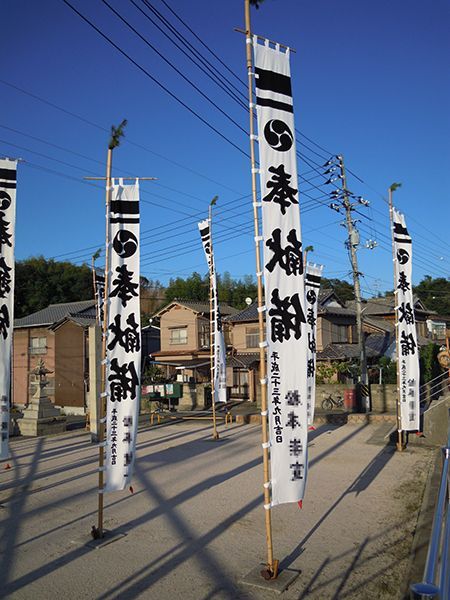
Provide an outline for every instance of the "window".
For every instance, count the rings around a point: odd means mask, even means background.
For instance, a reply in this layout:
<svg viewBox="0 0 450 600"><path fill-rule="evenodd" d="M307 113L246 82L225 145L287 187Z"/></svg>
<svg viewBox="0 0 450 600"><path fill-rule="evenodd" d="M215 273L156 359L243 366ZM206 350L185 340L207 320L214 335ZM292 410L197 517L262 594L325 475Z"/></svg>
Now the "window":
<svg viewBox="0 0 450 600"><path fill-rule="evenodd" d="M46 337L32 337L30 343L30 353L33 354L45 354L47 350L47 342Z"/></svg>
<svg viewBox="0 0 450 600"><path fill-rule="evenodd" d="M257 327L246 327L246 348L258 348L259 346L259 328Z"/></svg>
<svg viewBox="0 0 450 600"><path fill-rule="evenodd" d="M185 328L178 328L174 329L170 329L170 344L175 345L187 344L187 329Z"/></svg>
<svg viewBox="0 0 450 600"><path fill-rule="evenodd" d="M346 343L349 341L348 336L348 325L340 325L332 323L332 343Z"/></svg>
<svg viewBox="0 0 450 600"><path fill-rule="evenodd" d="M200 330L199 331L199 348L203 349L211 347L210 346L210 328L209 323L199 323Z"/></svg>

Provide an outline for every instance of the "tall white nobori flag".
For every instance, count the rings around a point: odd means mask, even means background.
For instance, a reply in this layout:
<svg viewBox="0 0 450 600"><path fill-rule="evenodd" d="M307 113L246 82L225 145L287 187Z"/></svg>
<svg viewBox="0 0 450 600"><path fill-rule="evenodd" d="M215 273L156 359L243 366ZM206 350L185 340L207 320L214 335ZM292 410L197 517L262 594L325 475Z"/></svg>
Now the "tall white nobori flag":
<svg viewBox="0 0 450 600"><path fill-rule="evenodd" d="M417 343L417 336L414 312L414 304L412 286L412 241L407 229L404 216L394 208L393 217L395 295L396 303L395 307L397 335L397 357L399 373L399 384L401 429L405 431L414 431L419 429L420 409L420 390L419 349Z"/></svg>
<svg viewBox="0 0 450 600"><path fill-rule="evenodd" d="M105 281L105 278L103 274L101 274L94 270L94 291L96 303L96 314L97 322L100 326L103 323L104 313Z"/></svg>
<svg viewBox="0 0 450 600"><path fill-rule="evenodd" d="M140 317L140 275L139 224L140 218L138 181L133 185L123 185L122 179L113 180L109 217L110 253L108 283L106 390L107 398L106 443L106 482L105 491L109 492L123 489L130 482L134 464L140 397L141 344Z"/></svg>
<svg viewBox="0 0 450 600"><path fill-rule="evenodd" d="M316 365L317 343L316 339L318 306L320 284L323 266L308 263L306 267L305 284L306 327L307 335L307 413L308 425L312 425L314 418L315 405Z"/></svg>
<svg viewBox="0 0 450 600"><path fill-rule="evenodd" d="M17 161L6 159L0 159L0 412L1 433L0 446L0 459L9 459L9 425L11 382L11 359L13 328L14 282L14 272L15 266L14 257L16 197Z"/></svg>
<svg viewBox="0 0 450 600"><path fill-rule="evenodd" d="M289 60L289 51L282 53L279 48L271 49L267 40L262 46L254 36L253 43L255 59L255 80L258 130L264 252L264 267L268 377L268 396L272 505L300 501L304 495L307 473L307 399L306 366L307 334L305 312L305 295L297 175L295 131Z"/></svg>
<svg viewBox="0 0 450 600"><path fill-rule="evenodd" d="M222 321L219 308L217 286L217 281L215 267L214 257L211 251L211 240L210 225L209 218L197 224L199 229L211 279L212 293L212 310L213 332L214 357L213 366L214 396L214 402L226 402L226 352L222 325Z"/></svg>

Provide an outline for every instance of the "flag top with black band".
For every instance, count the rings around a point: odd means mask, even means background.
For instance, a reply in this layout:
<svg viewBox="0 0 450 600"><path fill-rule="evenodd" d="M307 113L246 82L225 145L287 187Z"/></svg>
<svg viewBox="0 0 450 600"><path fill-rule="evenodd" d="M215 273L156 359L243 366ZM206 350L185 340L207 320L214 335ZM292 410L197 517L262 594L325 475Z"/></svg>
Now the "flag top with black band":
<svg viewBox="0 0 450 600"><path fill-rule="evenodd" d="M412 285L412 241L407 229L404 216L393 207L394 268L395 280L395 306L397 337L397 356L399 376L400 416L402 431L414 431L420 428L420 389L419 350L417 342L417 336Z"/></svg>
<svg viewBox="0 0 450 600"><path fill-rule="evenodd" d="M141 343L140 311L139 190L138 181L133 185L124 185L122 179L112 180L112 187L109 217L109 237L110 241L108 287L106 378L107 411L106 422L106 492L121 490L130 483L135 457L137 427L140 399Z"/></svg>
<svg viewBox="0 0 450 600"><path fill-rule="evenodd" d="M14 282L14 272L15 268L14 255L16 199L17 161L8 159L0 159L0 425L1 429L0 448L0 459L7 459L9 455L9 421L11 397L11 359L13 330Z"/></svg>
<svg viewBox="0 0 450 600"><path fill-rule="evenodd" d="M303 262L299 207L295 135L289 59L289 50L282 52L279 47L271 48L267 39L262 46L254 36L255 76L263 234L266 336L267 350L267 377L272 505L289 502L297 502L303 498L307 474L307 423L306 346L307 340Z"/></svg>
<svg viewBox="0 0 450 600"><path fill-rule="evenodd" d="M197 224L198 226L209 270L212 292L212 311L211 320L213 324L213 353L214 359L213 364L214 402L226 402L226 352L218 299L217 281L214 258L211 246L211 232L209 218Z"/></svg>
<svg viewBox="0 0 450 600"><path fill-rule="evenodd" d="M316 364L317 344L317 318L321 277L323 266L308 263L306 268L305 283L305 299L306 315L307 337L307 413L308 425L312 425L314 419L315 403Z"/></svg>

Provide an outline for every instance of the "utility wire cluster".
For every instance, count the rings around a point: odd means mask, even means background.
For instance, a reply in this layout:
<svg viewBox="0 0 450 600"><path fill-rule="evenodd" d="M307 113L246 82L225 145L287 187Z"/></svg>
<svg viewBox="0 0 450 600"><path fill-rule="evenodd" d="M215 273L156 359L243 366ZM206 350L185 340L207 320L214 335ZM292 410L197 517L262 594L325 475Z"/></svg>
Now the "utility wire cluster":
<svg viewBox="0 0 450 600"><path fill-rule="evenodd" d="M239 120L218 104L191 76L187 79L180 67L163 55L142 31L142 27L150 24L166 37L178 50L230 100L242 110L248 111L246 85L214 51L210 49L185 21L170 6L166 0L161 0L171 16L166 16L148 0L128 0L137 11L140 32L124 15L123 10L113 8L107 0L100 0L129 31L143 42L204 99L208 96L208 103L241 133L246 133ZM306 170L299 169L300 196L307 199L301 203L302 214L331 205L338 213L342 207L344 190L336 185L342 175L337 164L338 156L328 159L325 173L323 162L331 153L297 129L298 139L298 158ZM177 236L190 236L185 247L188 252L199 252L198 235L193 236L190 227L204 215L204 199L197 199L203 206L201 211L185 211L186 203L177 202L184 208L174 210L173 203L178 204L172 197L170 201L170 210L183 216L164 225L143 231L143 246L152 244L151 250L142 254L142 264L146 267L153 265L162 257L168 260L179 255L171 246L158 247L177 229ZM244 143L236 143L216 125L180 97L179 93L174 91L153 76L149 70L122 48L122 44L115 41L67 0L62 0L66 5L155 84L197 118L224 141L248 157ZM249 204L247 194L221 202L216 212L217 231L215 238L217 243L223 243L250 233L245 209ZM107 129L55 104L8 83L1 82L11 87L101 130ZM346 190L348 198L351 198L353 211L370 223L369 228L372 232L376 221L358 210L357 205L368 206L368 202ZM84 263L99 244L70 252L63 255ZM177 163L171 158L165 157L142 145L127 139L125 143L130 143L172 163L175 167L194 172L190 167ZM430 272L436 272L436 263L429 260L430 246L428 245L426 254L420 255L421 265ZM167 209L166 203L156 203L154 198L170 199L154 193L152 184L152 191L142 190L146 196L153 198L142 202ZM73 176L35 164L27 162L29 166L51 172L56 175L74 180ZM90 161L101 162L59 146L59 148ZM58 160L65 165L86 172L85 168ZM377 245L373 235L367 242L368 248ZM348 173L360 182L367 185L360 177L348 169ZM44 158L55 161L59 159L41 154ZM57 146L47 139L39 142ZM184 192L168 188L175 192L189 196ZM328 185L334 185L332 192L328 191ZM186 34L181 33L180 26L186 30ZM367 231L367 227L361 225L361 229ZM204 178L205 174L195 173ZM188 35L195 40L190 42ZM385 218L385 214L376 210Z"/></svg>

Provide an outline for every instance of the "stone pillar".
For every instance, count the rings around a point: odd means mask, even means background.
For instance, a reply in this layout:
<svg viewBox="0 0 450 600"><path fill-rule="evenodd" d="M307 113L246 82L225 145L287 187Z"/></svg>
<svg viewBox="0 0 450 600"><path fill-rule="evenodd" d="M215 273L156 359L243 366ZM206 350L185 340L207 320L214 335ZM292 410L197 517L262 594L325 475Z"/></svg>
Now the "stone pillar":
<svg viewBox="0 0 450 600"><path fill-rule="evenodd" d="M101 347L102 335L101 328L97 325L93 325L89 327L88 340L88 346L89 380L88 407L91 437L93 443L98 441L99 426L98 422L100 405L101 383Z"/></svg>
<svg viewBox="0 0 450 600"><path fill-rule="evenodd" d="M65 431L66 425L66 417L61 415L60 409L56 408L49 398L46 394L45 389L49 382L46 378L47 374L52 372L45 368L44 361L41 359L38 366L31 372L39 377L36 389L27 408L23 411L23 418L18 421L18 425L20 430L21 435L37 436L57 433Z"/></svg>

